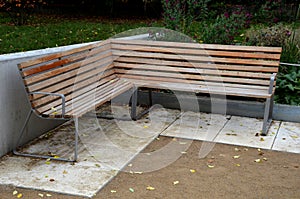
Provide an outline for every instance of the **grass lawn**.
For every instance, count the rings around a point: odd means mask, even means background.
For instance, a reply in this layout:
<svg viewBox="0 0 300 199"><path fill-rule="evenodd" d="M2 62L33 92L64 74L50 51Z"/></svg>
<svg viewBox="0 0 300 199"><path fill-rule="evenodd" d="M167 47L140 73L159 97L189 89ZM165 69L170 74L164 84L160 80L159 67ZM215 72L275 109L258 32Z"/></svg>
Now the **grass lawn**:
<svg viewBox="0 0 300 199"><path fill-rule="evenodd" d="M118 33L139 27L156 26L160 26L159 22L148 20L140 20L136 19L126 20L127 19L112 20L96 18L83 18L85 19L78 18L74 19L58 17L44 16L41 17L37 16L32 17L29 25L21 26L15 26L9 23L9 19L5 15L0 13L0 54L26 51L30 50L48 48L53 47L101 40L106 39Z"/></svg>

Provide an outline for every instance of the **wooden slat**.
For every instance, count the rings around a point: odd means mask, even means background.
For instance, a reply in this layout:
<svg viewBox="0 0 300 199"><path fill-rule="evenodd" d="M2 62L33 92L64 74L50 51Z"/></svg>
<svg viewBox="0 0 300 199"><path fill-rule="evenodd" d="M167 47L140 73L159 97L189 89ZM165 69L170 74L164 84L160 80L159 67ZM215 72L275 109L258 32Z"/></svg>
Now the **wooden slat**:
<svg viewBox="0 0 300 199"><path fill-rule="evenodd" d="M243 84L235 83L216 82L212 82L195 80L178 79L172 78L163 78L151 76L141 76L126 74L120 74L119 77L121 79L127 79L125 80L131 79L135 82L136 81L143 81L150 82L148 81L159 82L157 83L163 82L168 83L166 82L173 83L182 83L186 85L196 85L200 87L220 87L237 88L259 90L263 91L267 91L269 87L269 86ZM275 90L275 85L274 88Z"/></svg>
<svg viewBox="0 0 300 199"><path fill-rule="evenodd" d="M58 60L47 64L48 63L46 63L42 65L38 65L27 70L24 70L23 73L23 77L25 77L29 76L43 72L52 71L53 69L60 68L64 65L66 65L74 63L74 62L78 64L80 63L84 63L90 61L97 60L101 59L101 55L100 55L96 57L95 55L106 51L109 50L109 46L106 46L106 47L99 49L94 49L91 51L86 51L79 54L77 54L73 56L59 59ZM110 50L109 52L106 54L110 56L111 54Z"/></svg>
<svg viewBox="0 0 300 199"><path fill-rule="evenodd" d="M281 53L282 49L281 47L271 47L251 46L230 45L210 44L189 43L175 42L154 41L136 40L111 40L112 45L113 44L127 44L131 45L133 44L137 45L165 47L171 47L192 48L202 49L223 50L241 51L260 52L266 52L277 53Z"/></svg>
<svg viewBox="0 0 300 199"><path fill-rule="evenodd" d="M78 96L89 90L94 89L95 86L103 84L107 82L107 81L111 81L116 78L113 74L113 71L108 71L101 75L100 81L98 76L95 76L91 78L86 79L86 81L78 82L73 82L73 85L71 84L67 87L61 85L54 85L58 87L58 88L52 90L53 93L57 93L64 94L66 98L66 101L70 100L74 97ZM33 95L32 102L32 106L36 107L43 106L48 103L51 104L47 107L50 108L61 103L60 98L56 98L54 99L49 96L46 96L42 97L38 95ZM41 90L45 92L50 92L46 90L45 90Z"/></svg>
<svg viewBox="0 0 300 199"><path fill-rule="evenodd" d="M105 78L98 82L95 82L95 83L81 89L77 89L76 91L68 93L65 94L65 100L66 104L67 104L75 98L86 95L86 93L93 93L97 87L100 87L105 88L105 84L106 85L110 84L119 80L113 75L111 77L109 76ZM52 107L56 107L61 106L61 99L59 98L54 99L56 100L45 102L47 103L41 104L37 107L36 108L39 112L43 113L47 111L52 109Z"/></svg>
<svg viewBox="0 0 300 199"><path fill-rule="evenodd" d="M151 76L158 77L162 78L162 82L164 77L165 78L166 77L173 78L182 79L191 80L189 79L195 80L214 81L230 82L237 83L249 84L262 85L269 85L269 80L253 79L247 78L227 77L214 76L202 75L198 75L200 76L194 75L177 73L149 71L146 72L142 71L134 70L130 70L116 69L117 74L126 74L144 76Z"/></svg>
<svg viewBox="0 0 300 199"><path fill-rule="evenodd" d="M113 66L110 62L109 60L103 67L101 67L95 68L97 67L99 63L94 63L86 67L77 69L78 70L73 70L67 73L61 74L63 75L56 76L52 78L48 78L48 79L28 86L28 90L31 92L35 92L35 91L50 87L51 88L57 84L58 84L57 87L65 87L71 85L71 86L76 82L78 82L82 80L96 75L112 68ZM62 85L58 83L63 82ZM50 89L47 90L50 91Z"/></svg>
<svg viewBox="0 0 300 199"><path fill-rule="evenodd" d="M162 66L147 64L138 64L118 63L114 63L115 67L134 70L146 70L145 72L147 73L146 71L160 71L165 72L163 71L171 72L175 72L188 73L196 75L207 75L226 76L247 77L253 77L257 79L270 79L271 74L265 73L244 72L236 71L221 70L205 69L188 68L177 66L179 67L167 66Z"/></svg>
<svg viewBox="0 0 300 199"><path fill-rule="evenodd" d="M93 49L97 47L107 45L107 44L110 45L110 40L107 40L102 42L102 41L95 44L92 44L77 48L76 48L62 52L53 54L46 56L41 57L36 59L31 60L18 64L19 69L24 69L31 66L57 59L61 57L68 56L72 54L75 54L84 51Z"/></svg>
<svg viewBox="0 0 300 199"><path fill-rule="evenodd" d="M264 59L279 60L280 58L280 54L260 53L256 53L255 51L251 52L243 52L227 51L223 50L221 51L200 49L186 49L178 47L176 48L153 47L149 46L129 45L112 44L112 48L116 50L134 51L145 52L152 52L167 53L171 53L179 55L197 55L206 56L227 57L234 57L247 58Z"/></svg>
<svg viewBox="0 0 300 199"><path fill-rule="evenodd" d="M123 64L129 63L150 64L161 66L179 66L184 67L211 69L227 70L240 71L264 72L269 72L274 73L278 72L278 67L271 67L265 66L267 67L257 66L238 65L234 65L226 64L228 65L220 64L208 64L193 62L173 61L162 60L156 59L146 58L148 59L141 58L121 57L114 57L114 63L117 67L119 63L125 63Z"/></svg>
<svg viewBox="0 0 300 199"><path fill-rule="evenodd" d="M142 58L140 57L147 58L167 59L176 60L194 61L207 62L216 63L237 64L253 65L262 66L278 66L280 62L276 61L256 60L235 58L237 59L231 58L221 58L217 57L199 56L184 55L178 56L180 55L175 55L159 53L155 53L149 52L150 53L140 52L126 52L115 50L113 50L113 54L118 56L135 57Z"/></svg>
<svg viewBox="0 0 300 199"><path fill-rule="evenodd" d="M105 63L109 61L110 62L112 62L111 58L110 60L111 53L109 52L97 57L93 57L84 60L60 67L54 70L46 72L30 77L24 79L27 85L28 84L29 85L43 80L47 80L54 77L59 77L57 76L62 75L61 78L63 78L63 75L71 71L71 73L75 71L74 70L81 68L90 67L94 66L98 64L100 65L103 61ZM92 66L91 63L94 63ZM56 81L58 80L54 80L52 81Z"/></svg>
<svg viewBox="0 0 300 199"><path fill-rule="evenodd" d="M235 88L227 87L207 87L190 84L179 83L163 82L152 81L144 80L140 80L128 79L128 81L133 81L131 82L142 87L156 88L161 89L166 89L180 91L207 93L210 93L223 95L240 96L258 98L270 98L271 94L268 94L266 90L246 89Z"/></svg>

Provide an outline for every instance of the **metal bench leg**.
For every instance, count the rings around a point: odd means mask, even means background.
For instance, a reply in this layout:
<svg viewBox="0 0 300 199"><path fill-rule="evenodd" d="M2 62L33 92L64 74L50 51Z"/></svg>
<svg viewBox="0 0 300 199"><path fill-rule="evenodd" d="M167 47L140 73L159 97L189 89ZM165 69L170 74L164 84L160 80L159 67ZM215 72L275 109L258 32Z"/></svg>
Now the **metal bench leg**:
<svg viewBox="0 0 300 199"><path fill-rule="evenodd" d="M263 123L262 134L264 136L266 136L270 127L272 121L273 107L274 100L274 96L271 96L273 97L267 99L265 103L265 107Z"/></svg>
<svg viewBox="0 0 300 199"><path fill-rule="evenodd" d="M74 156L73 160L68 159L64 158L57 158L52 156L33 154L25 153L17 151L17 149L23 137L24 132L26 127L33 112L31 109L29 113L27 116L24 126L22 127L20 136L18 139L16 147L13 150L13 154L16 155L26 157L38 158L56 160L68 162L73 162L77 161L78 153L78 118L76 118L74 119L75 125L75 149Z"/></svg>
<svg viewBox="0 0 300 199"><path fill-rule="evenodd" d="M137 120L137 102L138 98L137 100L138 94L138 87L133 87L133 92L131 100L131 116L132 120L135 120L133 121Z"/></svg>
<svg viewBox="0 0 300 199"><path fill-rule="evenodd" d="M137 120L144 116L145 114L149 113L152 108L152 103L153 105L152 98L152 91L150 88L148 91L149 103L149 107L151 107L146 110L138 114L137 113L138 94L138 88L135 88L135 89L132 96L131 107L131 116L132 120Z"/></svg>

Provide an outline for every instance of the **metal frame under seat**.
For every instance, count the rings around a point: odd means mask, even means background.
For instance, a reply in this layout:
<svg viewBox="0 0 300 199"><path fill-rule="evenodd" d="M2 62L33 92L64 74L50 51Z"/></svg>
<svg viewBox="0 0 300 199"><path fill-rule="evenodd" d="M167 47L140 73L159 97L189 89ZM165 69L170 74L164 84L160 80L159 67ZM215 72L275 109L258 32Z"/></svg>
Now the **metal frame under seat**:
<svg viewBox="0 0 300 199"><path fill-rule="evenodd" d="M57 158L52 156L44 155L33 154L20 152L16 149L20 147L19 145L23 137L25 130L26 127L33 113L40 118L44 119L59 120L63 120L67 121L72 119L66 118L65 115L65 96L62 94L55 93L39 92L32 92L28 94L33 94L48 95L57 96L61 97L62 101L62 113L61 118L55 117L51 118L47 117L44 117L40 115L32 108L31 107L30 111L27 116L25 122L23 126L15 148L13 150L13 154L26 157L40 158L47 159L57 160L69 162L73 162L77 161L78 157L78 117L73 117L74 122L75 126L75 130L74 137L75 135L74 152L74 158L72 159L61 158L59 157ZM28 97L27 100L29 101Z"/></svg>

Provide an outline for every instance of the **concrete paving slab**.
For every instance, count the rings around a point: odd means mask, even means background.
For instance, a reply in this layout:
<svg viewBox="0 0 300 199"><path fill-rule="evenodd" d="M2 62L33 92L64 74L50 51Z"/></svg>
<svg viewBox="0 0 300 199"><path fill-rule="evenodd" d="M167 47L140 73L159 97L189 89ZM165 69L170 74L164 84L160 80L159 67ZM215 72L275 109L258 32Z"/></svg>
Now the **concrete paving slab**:
<svg viewBox="0 0 300 199"><path fill-rule="evenodd" d="M272 148L274 150L285 151L287 152L300 153L300 123L282 122L282 123L279 129L276 139Z"/></svg>
<svg viewBox="0 0 300 199"><path fill-rule="evenodd" d="M124 120L114 120L100 119L96 117L84 117L79 119L79 132L80 136L79 153L79 162L74 164L52 160L51 161L15 156L6 156L0 159L0 184L34 189L87 197L91 197L96 193L108 182L134 157L152 141L162 130L166 128L178 117L179 111L167 110L160 107L151 111L148 116L138 121ZM68 122L60 127L50 132L36 140L22 150L33 153L58 155L66 158L72 156L73 137L74 127L73 122ZM123 112L128 112L127 108L125 106Z"/></svg>
<svg viewBox="0 0 300 199"><path fill-rule="evenodd" d="M216 142L229 144L245 146L259 148L267 149L271 149L273 143L275 139L277 131L279 127L280 122L276 121L272 123L267 136L258 136L261 132L263 122L261 119L251 118L246 117L232 116L228 122L218 135L214 141Z"/></svg>
<svg viewBox="0 0 300 199"><path fill-rule="evenodd" d="M223 115L217 114L210 114L199 112L198 113L189 111L190 112L186 112L178 119L165 131L161 134L161 135L173 137L177 137L189 139L200 140L213 141L216 136L224 126L225 125L227 121L227 117Z"/></svg>

